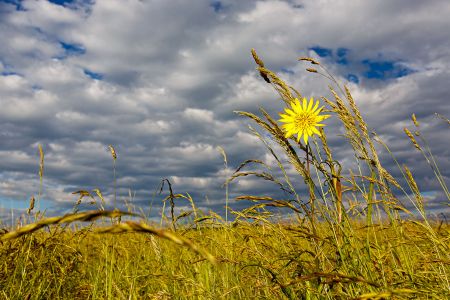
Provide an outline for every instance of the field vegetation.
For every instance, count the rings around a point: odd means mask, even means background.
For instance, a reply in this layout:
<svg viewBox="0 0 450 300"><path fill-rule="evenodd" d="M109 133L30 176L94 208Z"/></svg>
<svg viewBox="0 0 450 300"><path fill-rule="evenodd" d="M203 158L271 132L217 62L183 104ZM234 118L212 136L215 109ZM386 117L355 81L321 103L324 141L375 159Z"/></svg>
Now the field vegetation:
<svg viewBox="0 0 450 300"><path fill-rule="evenodd" d="M319 107L317 101L310 101L266 67L253 49L252 54L262 79L272 86L280 97L280 112L284 110L281 120L275 119L261 107L259 115L247 112L236 112L250 119L259 129L250 128L280 167L276 172L257 159L252 158L242 163L226 182L225 216L199 210L190 194L174 194L169 180L165 179L161 188L167 192L160 222L152 222L145 214L129 205L127 211L109 210L101 191L78 190L79 199L71 213L64 216L47 217L33 207L41 199L42 187L17 226L0 229L0 299L450 299L450 228L446 221L429 217L426 200L408 166L397 164L404 178L395 178L382 164L376 149L381 148L396 157L375 133L370 132L348 88L342 85L317 61L308 57L299 58L313 76L326 76L330 81L331 98L321 98L324 107ZM228 184L247 176L255 176L272 183L283 191L285 197L275 198L257 193L238 196L235 200L248 202L245 209L236 212L229 207ZM328 118L338 118L345 130L342 140L353 150L354 169L346 170L335 158L322 126L326 124ZM405 128L405 138L411 141L412 150L421 152L436 176L446 198L442 199L443 205L450 205L450 195L444 179L425 139L421 133L419 122L413 114L410 129ZM90 201L99 207L95 211L80 211L79 205L82 201ZM42 182L44 171L44 150L40 147L39 178ZM178 213L177 205L189 203L190 210ZM114 147L110 146L114 168L117 157ZM116 192L112 201L116 207Z"/></svg>

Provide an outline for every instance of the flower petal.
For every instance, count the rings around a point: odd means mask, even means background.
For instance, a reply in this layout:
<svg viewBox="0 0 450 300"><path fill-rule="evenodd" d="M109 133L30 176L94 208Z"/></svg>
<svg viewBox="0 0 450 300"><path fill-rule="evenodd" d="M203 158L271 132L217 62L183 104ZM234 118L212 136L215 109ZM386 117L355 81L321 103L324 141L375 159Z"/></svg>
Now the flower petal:
<svg viewBox="0 0 450 300"><path fill-rule="evenodd" d="M319 130L318 131L316 127L312 127L311 129L313 133L318 134L316 135L321 136L321 134Z"/></svg>
<svg viewBox="0 0 450 300"><path fill-rule="evenodd" d="M303 103L302 107L303 111L306 111L307 107L307 99L305 98L303 98L303 102L302 105Z"/></svg>
<svg viewBox="0 0 450 300"><path fill-rule="evenodd" d="M315 103L313 110L312 108L312 112L315 112L317 109L319 104L319 100L317 100L316 105Z"/></svg>
<svg viewBox="0 0 450 300"><path fill-rule="evenodd" d="M295 116L296 113L294 112L296 111L286 108L285 111L286 114L291 116Z"/></svg>
<svg viewBox="0 0 450 300"><path fill-rule="evenodd" d="M307 110L308 111L310 112L312 108L314 101L315 100L311 97L308 105Z"/></svg>
<svg viewBox="0 0 450 300"><path fill-rule="evenodd" d="M289 131L285 133L285 138L289 138L294 134L290 131Z"/></svg>
<svg viewBox="0 0 450 300"><path fill-rule="evenodd" d="M330 117L330 115L319 115L321 116L317 116L316 119L317 122L320 122Z"/></svg>

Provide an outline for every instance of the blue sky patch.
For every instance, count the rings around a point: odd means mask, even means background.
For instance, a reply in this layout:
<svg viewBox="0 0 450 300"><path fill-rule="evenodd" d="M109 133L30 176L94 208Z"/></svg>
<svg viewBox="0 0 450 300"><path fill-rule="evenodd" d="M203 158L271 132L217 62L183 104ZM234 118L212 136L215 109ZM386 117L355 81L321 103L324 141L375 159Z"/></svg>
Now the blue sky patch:
<svg viewBox="0 0 450 300"><path fill-rule="evenodd" d="M61 41L60 42L61 47L65 50L65 51L67 55L81 55L85 53L86 52L85 48L81 45L75 44L65 43Z"/></svg>
<svg viewBox="0 0 450 300"><path fill-rule="evenodd" d="M210 5L214 10L214 12L218 13L224 9L224 7L222 3L220 2L222 1L215 0L213 1L211 1Z"/></svg>
<svg viewBox="0 0 450 300"><path fill-rule="evenodd" d="M103 76L102 74L98 73L85 69L84 70L84 74L85 74L89 77L96 80L102 80Z"/></svg>
<svg viewBox="0 0 450 300"><path fill-rule="evenodd" d="M25 10L22 5L22 0L0 0L0 4L3 3L14 5L15 5L17 11L21 11Z"/></svg>
<svg viewBox="0 0 450 300"><path fill-rule="evenodd" d="M0 0L0 3L4 3L16 5L20 5L21 1L22 0Z"/></svg>
<svg viewBox="0 0 450 300"><path fill-rule="evenodd" d="M338 48L336 52L337 56L340 57L345 57L349 51L349 49L345 48Z"/></svg>
<svg viewBox="0 0 450 300"><path fill-rule="evenodd" d="M349 82L352 82L357 84L359 83L359 79L358 76L357 76L354 74L348 74L346 77Z"/></svg>
<svg viewBox="0 0 450 300"><path fill-rule="evenodd" d="M348 61L347 57L350 50L347 48L337 48L334 56L333 54L334 50L330 48L327 48L318 46L314 46L314 47L309 48L309 50L313 50L319 57L331 57L335 58L336 62L339 64L347 65Z"/></svg>
<svg viewBox="0 0 450 300"><path fill-rule="evenodd" d="M0 73L2 76L7 76L16 75L21 76L17 73L12 71L4 71Z"/></svg>
<svg viewBox="0 0 450 300"><path fill-rule="evenodd" d="M338 48L336 52L337 58L337 63L340 64L346 65L348 64L347 55L349 53L349 49L345 48Z"/></svg>
<svg viewBox="0 0 450 300"><path fill-rule="evenodd" d="M63 5L68 4L75 2L75 0L47 0L47 1L57 5L65 6Z"/></svg>
<svg viewBox="0 0 450 300"><path fill-rule="evenodd" d="M56 5L62 6L69 9L73 9L76 10L82 8L87 9L87 11L89 11L91 6L95 4L95 0L46 0L49 2Z"/></svg>
<svg viewBox="0 0 450 300"><path fill-rule="evenodd" d="M394 61L376 61L367 59L362 61L362 64L366 65L368 69L364 74L364 76L370 79L381 79L398 78L406 76L414 72L415 71Z"/></svg>
<svg viewBox="0 0 450 300"><path fill-rule="evenodd" d="M351 50L344 47L334 49L318 46L307 48L314 51L319 57L331 59L331 61L343 66L355 68L361 70L360 72L353 74L347 73L346 79L357 84L359 83L361 78L385 80L403 77L415 72L415 70L409 68L399 60L386 60L380 59L381 56L375 59L366 59L358 61L352 61L350 55Z"/></svg>
<svg viewBox="0 0 450 300"><path fill-rule="evenodd" d="M332 56L332 49L320 47L318 46L313 47L309 48L309 50L312 50L316 52L319 57L323 57Z"/></svg>

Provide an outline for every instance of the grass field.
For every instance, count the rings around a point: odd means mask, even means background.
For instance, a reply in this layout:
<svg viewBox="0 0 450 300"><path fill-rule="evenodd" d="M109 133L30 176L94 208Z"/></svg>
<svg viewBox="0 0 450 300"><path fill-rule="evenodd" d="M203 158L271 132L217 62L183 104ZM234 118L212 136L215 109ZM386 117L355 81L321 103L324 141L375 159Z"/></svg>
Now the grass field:
<svg viewBox="0 0 450 300"><path fill-rule="evenodd" d="M252 54L262 78L277 91L287 110L283 122L293 121L285 127L261 108L261 117L247 112L236 112L254 121L276 144L268 143L260 132L253 130L279 165L279 178L267 172L247 170L253 166L265 167L264 161L246 160L228 180L226 185L245 176L256 176L273 182L285 191L286 199L277 199L259 195L240 195L237 200L249 202L247 209L235 211L229 208L228 191L224 203L228 214L222 217L213 212L200 212L188 194L173 194L168 180L169 194L165 200L166 208L160 222L152 222L131 209L127 212L105 210L105 201L100 191L79 191L80 201L76 203L72 214L48 218L34 211L34 198L26 215L27 223L13 228L0 229L0 299L314 299L450 299L450 226L442 220L429 219L424 198L409 168L399 164L403 179L394 178L381 164L375 145L380 143L387 152L389 148L375 135L371 134L348 88L339 84L320 63L310 58L299 58L313 75L321 75L330 78L332 99L321 98L328 106L321 111L304 101L294 108L295 99L303 99L302 95L265 67L253 49ZM327 113L332 118L338 118L345 129L344 139L352 147L357 168L346 171L335 159L324 132L317 124L327 119L319 113ZM405 128L405 139L410 139L415 151L420 151L434 172L446 198L443 205L449 205L450 196L443 176L420 130L420 125L413 114L410 129ZM99 209L95 211L78 211L78 205L84 199L97 202ZM178 200L189 201L192 209L176 215ZM40 147L40 179L42 183L44 165L44 154ZM283 209L287 216L279 219L272 208ZM295 182L291 175L293 170L304 180ZM113 162L117 159L114 148L110 146ZM408 201L407 206L399 200L399 194ZM298 120L310 120L308 127ZM131 212L136 216L123 216Z"/></svg>

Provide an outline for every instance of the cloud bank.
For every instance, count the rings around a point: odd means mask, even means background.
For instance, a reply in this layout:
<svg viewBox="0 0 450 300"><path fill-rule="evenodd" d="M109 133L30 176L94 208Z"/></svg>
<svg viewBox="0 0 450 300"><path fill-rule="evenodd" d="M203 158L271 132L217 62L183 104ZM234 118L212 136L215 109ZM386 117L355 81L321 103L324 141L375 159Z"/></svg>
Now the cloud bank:
<svg viewBox="0 0 450 300"><path fill-rule="evenodd" d="M10 209L25 209L29 198L39 190L37 145L42 143L45 153L43 204L51 214L69 211L78 197L70 193L80 189L100 188L111 204L113 193L113 164L107 145L112 144L118 153L116 168L119 200L127 199L131 189L134 203L147 209L152 200L156 217L163 197L153 197L162 178L170 178L177 193L190 193L198 205L221 212L225 202L224 180L245 159L261 159L276 167L261 143L247 129L250 122L234 114L235 109L256 112L262 105L274 116L283 108L276 94L257 74L249 50L255 48L268 66L305 95L330 97L327 80L304 71L306 66L296 60L301 56L311 56L321 60L340 81L348 84L370 127L375 130L391 148L399 161L410 166L422 190L427 192L437 212L446 210L437 203L445 200L429 166L404 135L403 128L412 125L408 118L415 113L446 181L450 175L448 124L435 116L436 111L449 118L450 38L444 28L450 28L450 4L445 1L270 1L163 1L128 0L88 1L2 0L0 4L0 120L0 213L9 214ZM231 197L245 193L264 195L280 193L277 186L248 178L230 185ZM331 144L343 160L350 160L339 136L342 132L335 120L326 129ZM387 152L382 152L384 165L395 175L401 175ZM224 165L218 146L224 147L228 160L228 170ZM243 204L232 202L233 207L238 208Z"/></svg>

